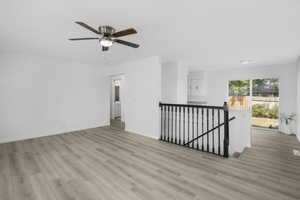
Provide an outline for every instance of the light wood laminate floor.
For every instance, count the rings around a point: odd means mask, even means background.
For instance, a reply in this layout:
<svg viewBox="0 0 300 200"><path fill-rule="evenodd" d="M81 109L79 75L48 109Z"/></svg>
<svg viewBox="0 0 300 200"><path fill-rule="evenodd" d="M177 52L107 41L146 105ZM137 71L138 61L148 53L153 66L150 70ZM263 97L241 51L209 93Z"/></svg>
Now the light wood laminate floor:
<svg viewBox="0 0 300 200"><path fill-rule="evenodd" d="M300 158L292 155L291 149L300 147L295 137L260 131L253 131L253 148L248 149L238 158L225 159L198 151L128 133L107 128L97 128L88 130L3 144L0 145L0 200L119 200L123 199L134 200L152 200L185 199L189 200L208 199L246 200L250 199L261 200L265 199L276 200L300 199Z"/></svg>

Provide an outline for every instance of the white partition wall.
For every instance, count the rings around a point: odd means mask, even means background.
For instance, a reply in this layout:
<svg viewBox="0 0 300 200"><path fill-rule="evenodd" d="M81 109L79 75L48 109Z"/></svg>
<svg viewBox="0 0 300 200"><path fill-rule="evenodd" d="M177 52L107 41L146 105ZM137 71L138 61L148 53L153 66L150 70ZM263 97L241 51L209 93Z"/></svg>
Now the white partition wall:
<svg viewBox="0 0 300 200"><path fill-rule="evenodd" d="M154 138L159 138L159 103L161 100L161 67L160 60L157 56L148 58L107 67L106 69L105 76L110 77L111 75L122 74L124 75L126 82L122 89L122 98L123 96L122 105L122 112L124 112L126 125L125 130L136 133L146 136ZM109 104L103 106L106 106L109 108ZM109 99L109 96L106 97Z"/></svg>
<svg viewBox="0 0 300 200"><path fill-rule="evenodd" d="M167 62L162 64L162 75L161 73L162 81L162 102L169 103L178 103L183 104L187 103L188 95L188 70L187 66L180 62Z"/></svg>

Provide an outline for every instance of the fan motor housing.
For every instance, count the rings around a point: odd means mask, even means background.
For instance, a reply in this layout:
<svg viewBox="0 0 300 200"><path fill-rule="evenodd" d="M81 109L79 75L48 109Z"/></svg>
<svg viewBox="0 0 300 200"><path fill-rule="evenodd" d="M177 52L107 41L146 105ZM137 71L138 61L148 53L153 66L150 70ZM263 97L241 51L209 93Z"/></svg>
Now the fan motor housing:
<svg viewBox="0 0 300 200"><path fill-rule="evenodd" d="M117 31L112 27L107 25L103 26L101 26L98 28L100 33L104 35L104 36L108 36L111 35Z"/></svg>

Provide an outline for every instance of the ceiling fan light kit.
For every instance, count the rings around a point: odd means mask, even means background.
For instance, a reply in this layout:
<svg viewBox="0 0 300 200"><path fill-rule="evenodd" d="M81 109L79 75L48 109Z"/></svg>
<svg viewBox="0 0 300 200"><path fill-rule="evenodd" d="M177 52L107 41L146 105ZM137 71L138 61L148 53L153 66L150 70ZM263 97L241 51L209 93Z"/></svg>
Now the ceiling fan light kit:
<svg viewBox="0 0 300 200"><path fill-rule="evenodd" d="M135 34L138 32L133 28L131 28L116 32L116 31L117 30L110 26L99 26L97 30L90 26L82 22L74 22L77 24L99 35L99 37L79 38L74 38L68 39L72 41L85 40L95 40L95 39L99 40L100 44L102 48L102 51L108 51L109 49L113 44L113 43L117 43L131 47L136 48L140 47L138 46L140 45L126 41L118 39L116 38L133 34Z"/></svg>
<svg viewBox="0 0 300 200"><path fill-rule="evenodd" d="M113 41L108 38L104 37L100 39L100 45L104 47L108 47L112 46L113 42Z"/></svg>

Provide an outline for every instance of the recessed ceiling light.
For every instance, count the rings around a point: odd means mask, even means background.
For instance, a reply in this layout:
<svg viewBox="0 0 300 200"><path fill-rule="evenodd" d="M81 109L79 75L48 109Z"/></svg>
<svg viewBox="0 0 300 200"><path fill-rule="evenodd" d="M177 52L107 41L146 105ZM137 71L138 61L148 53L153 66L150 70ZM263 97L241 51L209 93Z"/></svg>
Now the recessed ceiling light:
<svg viewBox="0 0 300 200"><path fill-rule="evenodd" d="M251 60L250 60L241 60L240 63L244 65L251 64L255 62Z"/></svg>

